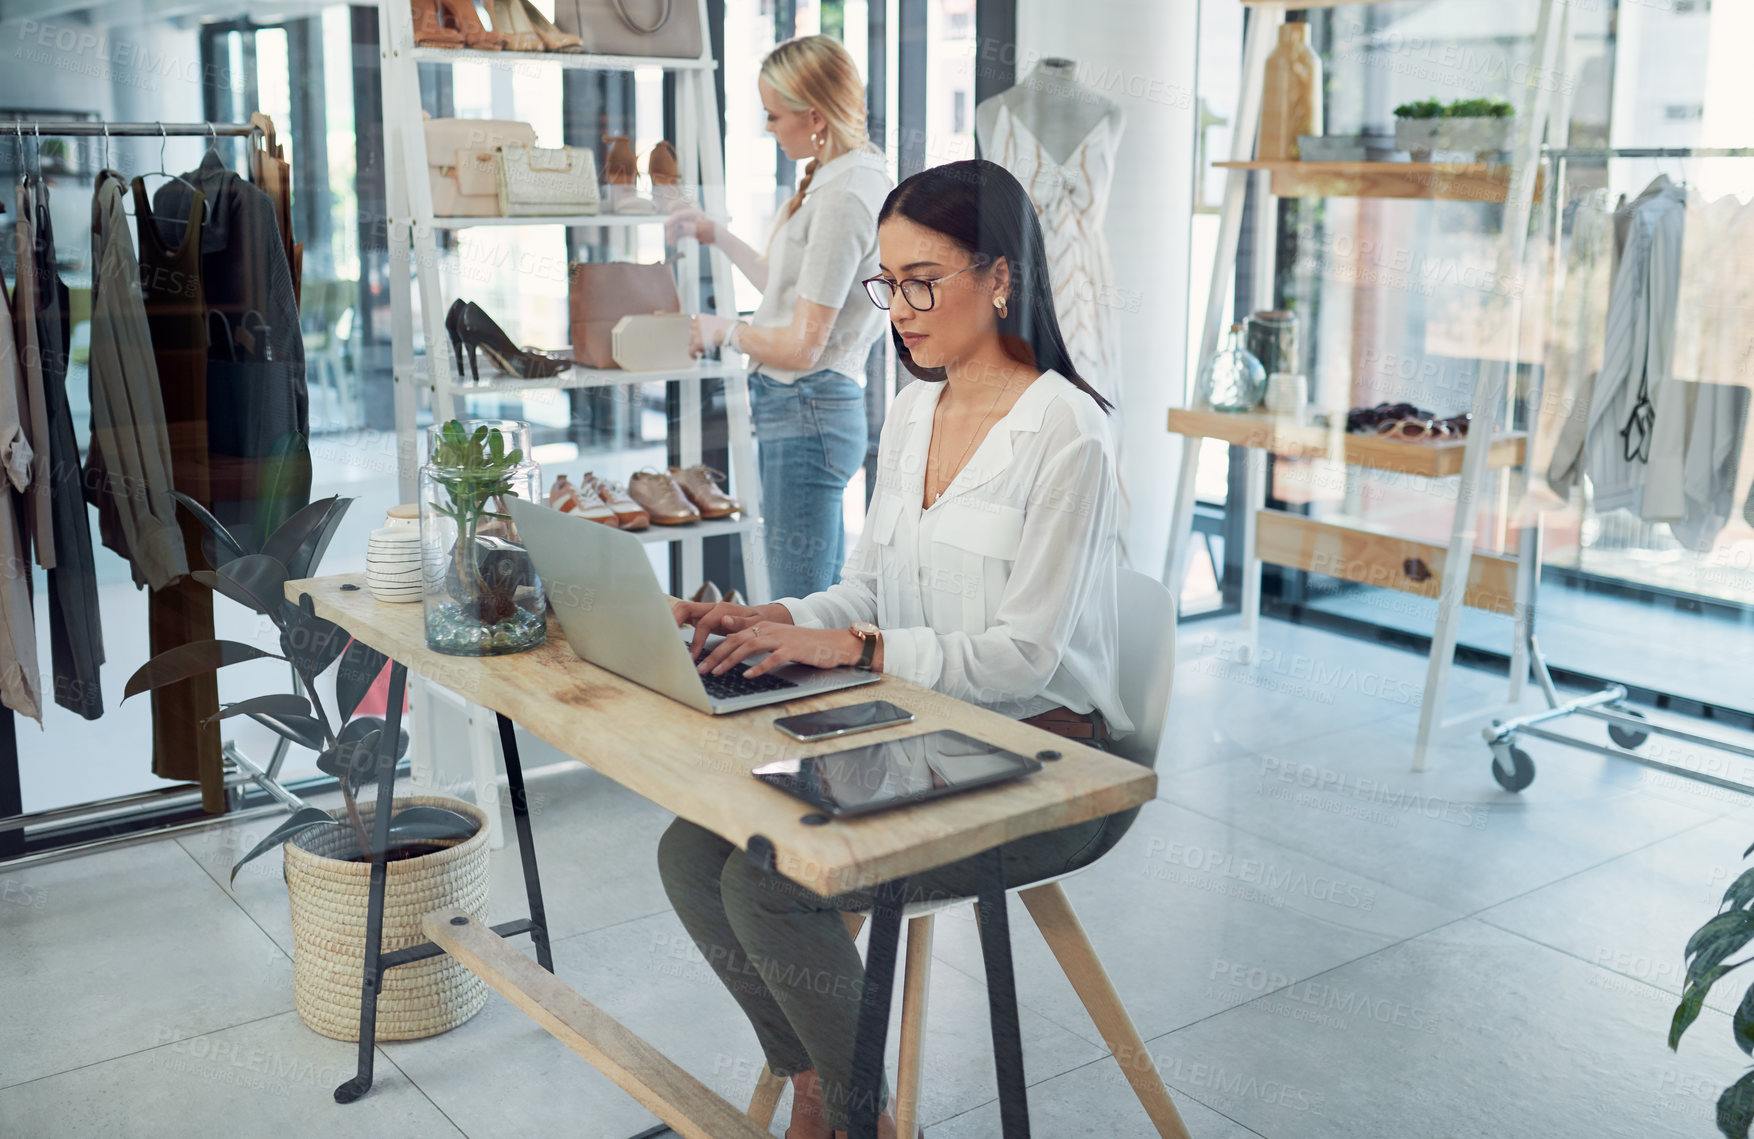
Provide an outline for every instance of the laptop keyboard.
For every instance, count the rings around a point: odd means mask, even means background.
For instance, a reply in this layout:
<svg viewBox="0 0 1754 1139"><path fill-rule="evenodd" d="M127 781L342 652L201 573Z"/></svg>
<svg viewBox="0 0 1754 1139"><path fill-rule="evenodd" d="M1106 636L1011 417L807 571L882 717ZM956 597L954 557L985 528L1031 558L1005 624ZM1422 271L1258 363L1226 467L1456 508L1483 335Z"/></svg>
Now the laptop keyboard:
<svg viewBox="0 0 1754 1139"><path fill-rule="evenodd" d="M799 687L796 683L771 674L763 675L751 678L745 675L749 665L740 661L724 674L702 674L700 678L709 696L720 701L766 692ZM707 654L704 650L696 659L696 663Z"/></svg>

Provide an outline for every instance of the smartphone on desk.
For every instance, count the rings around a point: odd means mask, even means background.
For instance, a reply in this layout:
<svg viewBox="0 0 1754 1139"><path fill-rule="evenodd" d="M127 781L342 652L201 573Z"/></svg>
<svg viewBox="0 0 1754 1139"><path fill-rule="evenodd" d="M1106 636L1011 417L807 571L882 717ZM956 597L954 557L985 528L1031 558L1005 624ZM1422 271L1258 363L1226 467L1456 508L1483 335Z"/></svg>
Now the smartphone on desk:
<svg viewBox="0 0 1754 1139"><path fill-rule="evenodd" d="M890 702L879 700L779 718L774 721L775 727L796 739L808 742L912 722L915 717L913 713Z"/></svg>

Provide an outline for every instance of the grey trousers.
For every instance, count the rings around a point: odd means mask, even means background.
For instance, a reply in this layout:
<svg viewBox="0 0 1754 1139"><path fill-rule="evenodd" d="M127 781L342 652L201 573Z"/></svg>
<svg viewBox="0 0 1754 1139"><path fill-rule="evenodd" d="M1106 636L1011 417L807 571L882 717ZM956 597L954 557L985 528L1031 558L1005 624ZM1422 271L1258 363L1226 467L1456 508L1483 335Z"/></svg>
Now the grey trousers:
<svg viewBox="0 0 1754 1139"><path fill-rule="evenodd" d="M749 1017L771 1070L780 1077L816 1070L831 1128L845 1130L850 1109L853 1047L864 980L863 963L839 913L868 909L874 900L867 890L824 897L755 864L728 840L678 817L661 838L658 855L662 882L680 920L711 968ZM1007 843L1000 848L1007 890L1086 866L1117 843L1138 812L1134 809ZM907 903L974 897L985 884L973 858L909 876L904 897ZM879 1081L877 1111L888 1103L886 1081Z"/></svg>

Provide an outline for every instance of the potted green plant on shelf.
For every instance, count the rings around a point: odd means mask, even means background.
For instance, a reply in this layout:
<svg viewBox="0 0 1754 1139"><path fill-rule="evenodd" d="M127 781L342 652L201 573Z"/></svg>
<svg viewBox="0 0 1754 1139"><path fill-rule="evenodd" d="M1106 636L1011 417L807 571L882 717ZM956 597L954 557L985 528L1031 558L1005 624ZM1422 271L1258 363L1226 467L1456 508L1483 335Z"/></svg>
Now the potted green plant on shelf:
<svg viewBox="0 0 1754 1139"><path fill-rule="evenodd" d="M177 646L150 659L127 680L124 699L250 660L275 659L289 662L299 691L270 693L223 705L211 720L248 717L289 742L317 751L316 766L338 780L344 804L334 811L302 806L232 866L232 883L245 865L279 845L285 849L285 875L293 917L295 1005L308 1026L334 1038L356 1041L373 839L371 824L382 804L358 801L358 790L377 779L379 762L396 763L408 748L408 732L401 728L392 749L380 750L384 718L354 714L389 659L316 614L308 592L295 603L285 597L285 584L312 575L352 499L329 497L298 510L265 539L260 550L251 550L200 504L179 492L175 497L207 530L204 550L214 569L193 571L193 578L270 620L278 634L280 654L240 641L209 639ZM393 801L387 848L386 914L381 943L386 952L425 940L417 924L425 913L453 904L485 917L487 878L486 817L470 803L436 796ZM443 967L442 957L385 974L380 996L379 1038L402 1039L431 1035L464 1022L486 1002L486 987L464 969ZM334 666L334 719L323 702L316 682Z"/></svg>
<svg viewBox="0 0 1754 1139"><path fill-rule="evenodd" d="M423 598L427 645L435 651L458 655L490 655L520 651L541 644L546 636L546 602L544 591L503 502L511 497L540 501L541 469L529 456L529 424L509 420L465 421L452 420L428 428L428 459L421 471L421 532L423 555Z"/></svg>
<svg viewBox="0 0 1754 1139"><path fill-rule="evenodd" d="M1414 161L1429 161L1434 151L1470 151L1477 160L1490 161L1509 147L1514 126L1515 106L1501 99L1474 98L1443 104L1433 98L1403 104L1395 109L1396 123L1396 147L1409 151Z"/></svg>
<svg viewBox="0 0 1754 1139"><path fill-rule="evenodd" d="M1675 1051L1684 1033L1699 1016L1711 988L1731 972L1754 960L1754 955L1731 961L1733 955L1744 952L1754 940L1754 869L1745 870L1724 892L1718 913L1695 932L1684 947L1686 969L1682 997L1673 1015L1667 1043ZM1750 1070L1722 1092L1717 1102L1717 1127L1725 1139L1748 1139L1754 1120L1754 1069ZM1754 985L1750 985L1734 1011L1731 1027L1735 1044L1745 1053L1754 1055ZM1744 852L1744 859L1754 852L1754 845Z"/></svg>

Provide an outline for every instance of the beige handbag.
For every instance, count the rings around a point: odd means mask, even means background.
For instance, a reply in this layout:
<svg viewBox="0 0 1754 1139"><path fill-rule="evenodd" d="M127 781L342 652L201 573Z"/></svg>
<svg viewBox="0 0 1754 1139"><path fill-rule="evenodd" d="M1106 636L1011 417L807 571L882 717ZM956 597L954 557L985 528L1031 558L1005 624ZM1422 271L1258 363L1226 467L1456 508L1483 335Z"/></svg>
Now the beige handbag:
<svg viewBox="0 0 1754 1139"><path fill-rule="evenodd" d="M612 355L617 366L629 371L674 371L691 369L696 364L691 349L693 315L673 312L621 316L612 329Z"/></svg>
<svg viewBox="0 0 1754 1139"><path fill-rule="evenodd" d="M565 147L551 149L508 143L499 149L497 190L500 213L507 216L595 215L598 211L599 201L594 153L587 148Z"/></svg>
<svg viewBox="0 0 1754 1139"><path fill-rule="evenodd" d="M425 121L427 156L435 217L465 217L498 216L501 212L498 190L498 148L511 143L533 148L536 134L530 123L503 120L442 118Z"/></svg>
<svg viewBox="0 0 1754 1139"><path fill-rule="evenodd" d="M702 33L699 0L556 0L555 25L562 31L579 35L583 52L610 55L697 58L702 54Z"/></svg>
<svg viewBox="0 0 1754 1139"><path fill-rule="evenodd" d="M681 310L672 267L666 262L648 264L609 261L573 263L569 277L569 305L573 356L578 365L606 369L616 367L613 330L620 319L631 314L674 313Z"/></svg>

